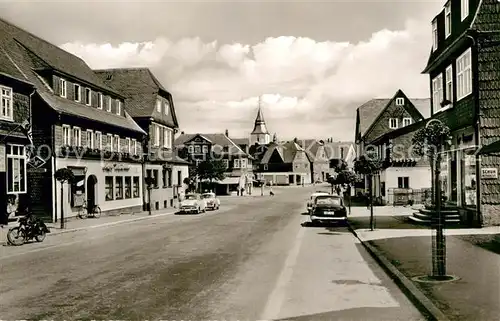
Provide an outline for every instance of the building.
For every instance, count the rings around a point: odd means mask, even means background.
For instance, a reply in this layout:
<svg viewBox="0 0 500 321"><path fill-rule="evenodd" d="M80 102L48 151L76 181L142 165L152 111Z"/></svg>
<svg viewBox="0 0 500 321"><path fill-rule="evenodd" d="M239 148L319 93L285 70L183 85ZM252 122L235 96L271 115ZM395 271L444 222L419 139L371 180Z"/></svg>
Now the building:
<svg viewBox="0 0 500 321"><path fill-rule="evenodd" d="M334 141L333 138L328 138L324 144L324 149L327 157L329 161L329 173L331 174L335 171L335 167L341 162L345 163L346 167L350 170L354 170L354 162L356 158L356 153L353 142L341 141Z"/></svg>
<svg viewBox="0 0 500 321"><path fill-rule="evenodd" d="M5 215L8 202L16 208L21 207L29 203L27 196L29 192L28 179L28 158L27 147L30 143L27 134L26 125L29 125L30 117L31 96L34 92L34 86L26 80L13 64L8 64L8 55L4 52L0 50L0 192L0 207L2 210L1 216ZM0 219L0 225L7 222ZM15 213L9 213L9 215L15 215Z"/></svg>
<svg viewBox="0 0 500 321"><path fill-rule="evenodd" d="M299 139L298 143L306 152L310 161L311 169L311 182L316 183L325 182L327 178L327 175L330 171L330 160L329 160L324 141L320 141L313 139Z"/></svg>
<svg viewBox="0 0 500 321"><path fill-rule="evenodd" d="M262 111L261 104L261 99L259 96L259 103L257 115L254 123L254 127L250 135L250 144L252 145L256 144L263 145L268 145L271 141L271 137L266 125Z"/></svg>
<svg viewBox="0 0 500 321"><path fill-rule="evenodd" d="M293 141L282 143L271 143L265 152L259 165L259 172L261 177L267 184L282 185L295 185L310 184L312 180L311 165L311 161L308 154L305 149L300 146L297 138Z"/></svg>
<svg viewBox="0 0 500 321"><path fill-rule="evenodd" d="M402 90L398 90L392 98L384 99L372 99L357 108L355 142L357 155L362 155L371 150L378 150L379 146L374 142L381 137L389 133L422 121L428 117L430 99L423 99L409 98L404 94ZM375 177L374 185L375 195L381 195L381 189L385 190L396 187L395 181L400 177L409 177L409 184L402 185L412 187L413 182L417 183L414 188L423 186L428 187L431 179L429 165L415 166L413 168L405 167L402 174L398 166L391 166L385 169L381 178L379 173ZM368 191L368 179L365 177L365 191ZM398 145L398 148L409 148L406 144ZM383 179L385 186L380 187ZM422 178L426 182L420 182Z"/></svg>
<svg viewBox="0 0 500 321"><path fill-rule="evenodd" d="M33 140L37 154L43 161L38 164L37 171L28 176L28 186L30 186L31 208L36 215L51 216L53 220L57 219L62 207L66 217L75 216L85 202L99 205L103 213L140 211L142 207L142 184L143 178L141 160L142 149L141 144L145 133L124 110L124 96L104 84L83 60L4 20L0 20L0 47L8 55L0 64L11 64L18 70L18 74L35 86L36 92L32 97L32 128ZM70 184L64 184L63 196L61 200L60 185L54 178L54 173L61 168L70 168L77 179Z"/></svg>
<svg viewBox="0 0 500 321"><path fill-rule="evenodd" d="M175 206L177 197L184 192L183 180L189 176L188 162L177 156L173 149L174 136L179 131L179 126L172 96L164 87L148 68L120 68L116 69L100 70L95 71L101 78L105 84L119 92L126 97L125 108L134 120L148 135L143 147L146 153L144 177L153 177L154 184L151 190L151 209L157 210ZM147 187L144 183L144 209L148 208L149 199L147 195Z"/></svg>
<svg viewBox="0 0 500 321"><path fill-rule="evenodd" d="M207 160L217 159L221 160L225 163L227 170L225 174L227 176L221 181L216 182L216 194L228 194L239 191L243 188L245 194L251 194L253 182L253 158L243 150L232 140L225 134L213 133L215 134L201 134L203 133L189 134L181 133L175 140L175 146L179 149L179 153L191 161L197 166L201 162Z"/></svg>
<svg viewBox="0 0 500 321"><path fill-rule="evenodd" d="M442 189L447 197L447 206L454 207L459 210L462 220L472 224L489 225L500 224L500 183L497 175L500 164L500 157L496 154L480 156L476 151L482 146L498 141L500 134L500 71L498 67L500 60L500 2L493 0L452 0L445 3L444 7L432 21L432 47L427 64L423 72L429 75L429 82L432 101L431 109L432 118L444 122L452 130L452 143L442 163Z"/></svg>

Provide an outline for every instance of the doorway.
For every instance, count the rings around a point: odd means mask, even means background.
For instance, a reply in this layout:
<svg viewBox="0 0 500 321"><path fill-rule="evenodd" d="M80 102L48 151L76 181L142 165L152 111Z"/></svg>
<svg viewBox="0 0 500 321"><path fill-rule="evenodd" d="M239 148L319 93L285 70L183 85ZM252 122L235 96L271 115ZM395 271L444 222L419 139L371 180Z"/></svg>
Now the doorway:
<svg viewBox="0 0 500 321"><path fill-rule="evenodd" d="M97 182L97 177L94 175L90 175L87 179L87 207L89 208L93 208L96 204L96 198L97 192L96 194Z"/></svg>

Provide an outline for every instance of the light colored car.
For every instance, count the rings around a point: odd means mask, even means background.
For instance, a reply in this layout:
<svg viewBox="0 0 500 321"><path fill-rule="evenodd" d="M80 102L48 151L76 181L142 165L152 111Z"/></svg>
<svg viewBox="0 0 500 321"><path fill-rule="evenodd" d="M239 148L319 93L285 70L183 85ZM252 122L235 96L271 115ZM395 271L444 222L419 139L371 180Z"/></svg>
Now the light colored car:
<svg viewBox="0 0 500 321"><path fill-rule="evenodd" d="M310 215L311 214L312 208L314 203L317 196L327 195L331 195L329 193L325 192L315 192L311 194L310 198L307 203L307 211Z"/></svg>
<svg viewBox="0 0 500 321"><path fill-rule="evenodd" d="M190 193L191 194L186 194L184 199L181 201L180 208L180 212L183 213L194 213L198 214L206 211L206 203L204 199L202 198L200 194Z"/></svg>
<svg viewBox="0 0 500 321"><path fill-rule="evenodd" d="M220 207L220 200L216 197L215 193L207 192L209 193L203 193L202 196L206 203L206 208L209 209L214 210L218 210Z"/></svg>

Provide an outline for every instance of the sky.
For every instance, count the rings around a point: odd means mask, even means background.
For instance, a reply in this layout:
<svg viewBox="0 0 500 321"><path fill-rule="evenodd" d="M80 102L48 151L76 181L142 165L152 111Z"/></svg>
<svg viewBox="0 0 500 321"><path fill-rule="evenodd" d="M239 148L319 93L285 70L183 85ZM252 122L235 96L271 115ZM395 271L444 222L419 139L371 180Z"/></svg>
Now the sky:
<svg viewBox="0 0 500 321"><path fill-rule="evenodd" d="M354 137L356 107L372 98L391 98L400 88L411 98L426 98L430 95L427 75L422 75L431 47L431 20L442 8L445 1L354 1L145 1L138 2L98 1L0 1L0 16L84 59L91 68L149 67L172 95L181 130L187 133L221 133L227 129L231 137L247 137L252 130L260 95L265 120L271 134L276 133L279 139L316 138L352 141Z"/></svg>

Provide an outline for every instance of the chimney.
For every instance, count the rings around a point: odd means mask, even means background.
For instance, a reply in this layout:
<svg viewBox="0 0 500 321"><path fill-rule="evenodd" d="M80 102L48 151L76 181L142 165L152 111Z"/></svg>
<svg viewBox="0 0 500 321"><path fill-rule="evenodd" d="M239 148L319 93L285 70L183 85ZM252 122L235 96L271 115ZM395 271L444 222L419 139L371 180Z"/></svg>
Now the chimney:
<svg viewBox="0 0 500 321"><path fill-rule="evenodd" d="M184 135L186 133L183 131L181 131L181 135Z"/></svg>
<svg viewBox="0 0 500 321"><path fill-rule="evenodd" d="M225 135L229 137L229 133L227 128L225 131Z"/></svg>

